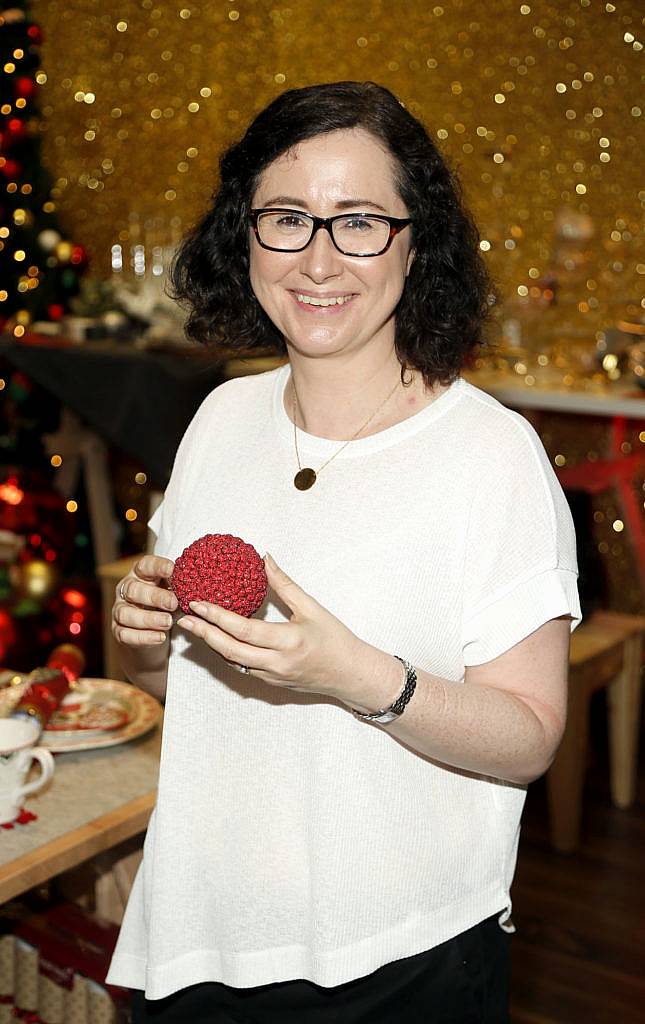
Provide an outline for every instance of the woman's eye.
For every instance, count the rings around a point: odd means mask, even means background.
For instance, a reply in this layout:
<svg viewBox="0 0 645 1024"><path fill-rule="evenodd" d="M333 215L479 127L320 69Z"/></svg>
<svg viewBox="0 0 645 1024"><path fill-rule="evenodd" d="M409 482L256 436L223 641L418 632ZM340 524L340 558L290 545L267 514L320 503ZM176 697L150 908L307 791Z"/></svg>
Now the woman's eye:
<svg viewBox="0 0 645 1024"><path fill-rule="evenodd" d="M352 231L363 233L368 233L374 226L369 219L356 217L351 219L346 220L343 224L344 227Z"/></svg>
<svg viewBox="0 0 645 1024"><path fill-rule="evenodd" d="M277 223L280 227L291 228L300 228L304 226L305 222L303 218L293 214L278 216Z"/></svg>

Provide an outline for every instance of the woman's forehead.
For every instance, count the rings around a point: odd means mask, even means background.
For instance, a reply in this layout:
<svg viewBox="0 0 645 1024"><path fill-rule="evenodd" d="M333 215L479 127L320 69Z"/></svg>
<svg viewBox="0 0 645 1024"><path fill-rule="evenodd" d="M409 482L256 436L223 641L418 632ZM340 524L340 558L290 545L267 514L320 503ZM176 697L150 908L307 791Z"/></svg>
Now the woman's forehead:
<svg viewBox="0 0 645 1024"><path fill-rule="evenodd" d="M261 176L256 193L265 205L272 197L268 193L295 197L299 190L311 197L347 198L349 193L362 195L367 191L390 201L396 196L394 166L393 159L382 143L364 129L350 129L322 134L298 144L282 154L267 167Z"/></svg>

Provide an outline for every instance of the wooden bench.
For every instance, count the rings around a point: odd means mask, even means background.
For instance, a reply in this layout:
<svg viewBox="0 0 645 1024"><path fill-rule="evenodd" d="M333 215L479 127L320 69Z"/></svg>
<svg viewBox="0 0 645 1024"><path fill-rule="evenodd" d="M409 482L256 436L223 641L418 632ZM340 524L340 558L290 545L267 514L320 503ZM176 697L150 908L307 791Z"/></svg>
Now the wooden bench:
<svg viewBox="0 0 645 1024"><path fill-rule="evenodd" d="M574 632L571 639L569 682L568 718L564 736L555 760L547 775L547 782L552 846L560 852L570 852L577 847L579 840L588 734L589 705L592 693L607 688L608 700L610 768L610 784L612 801L616 807L627 808L634 802L640 725L642 654L645 617L606 611L595 613Z"/></svg>

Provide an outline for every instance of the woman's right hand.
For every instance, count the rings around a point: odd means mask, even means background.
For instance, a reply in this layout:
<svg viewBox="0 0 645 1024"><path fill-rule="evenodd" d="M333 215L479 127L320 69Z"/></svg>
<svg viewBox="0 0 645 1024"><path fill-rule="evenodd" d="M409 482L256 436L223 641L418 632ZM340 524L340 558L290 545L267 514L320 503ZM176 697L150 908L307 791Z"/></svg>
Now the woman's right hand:
<svg viewBox="0 0 645 1024"><path fill-rule="evenodd" d="M169 559L153 555L144 555L135 564L129 573L118 582L115 591L116 598L112 612L112 633L119 643L134 647L148 646L164 643L173 622L172 614L178 607L177 597L165 586L173 571L174 563Z"/></svg>

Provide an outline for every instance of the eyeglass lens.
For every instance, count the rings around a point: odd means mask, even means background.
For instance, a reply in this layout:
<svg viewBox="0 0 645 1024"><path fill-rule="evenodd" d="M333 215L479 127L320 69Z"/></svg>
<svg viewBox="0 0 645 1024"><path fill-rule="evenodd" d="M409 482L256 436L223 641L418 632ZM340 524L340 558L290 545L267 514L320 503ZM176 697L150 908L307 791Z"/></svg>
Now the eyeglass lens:
<svg viewBox="0 0 645 1024"><path fill-rule="evenodd" d="M349 215L332 222L331 229L334 241L343 252L353 255L372 255L380 252L386 247L390 234L389 224L385 221L372 217ZM259 215L257 223L260 240L265 244L273 248L289 251L300 249L306 246L311 238L314 226L312 221L305 216L289 211L263 213Z"/></svg>

